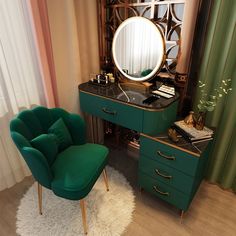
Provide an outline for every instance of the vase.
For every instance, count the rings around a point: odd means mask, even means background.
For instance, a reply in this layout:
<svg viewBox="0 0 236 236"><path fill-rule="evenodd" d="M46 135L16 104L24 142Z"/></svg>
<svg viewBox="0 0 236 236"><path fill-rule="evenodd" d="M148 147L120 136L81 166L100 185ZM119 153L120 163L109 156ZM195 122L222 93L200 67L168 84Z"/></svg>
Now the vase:
<svg viewBox="0 0 236 236"><path fill-rule="evenodd" d="M199 113L196 119L195 128L198 130L203 130L203 129L205 125L206 116L206 112L199 112Z"/></svg>

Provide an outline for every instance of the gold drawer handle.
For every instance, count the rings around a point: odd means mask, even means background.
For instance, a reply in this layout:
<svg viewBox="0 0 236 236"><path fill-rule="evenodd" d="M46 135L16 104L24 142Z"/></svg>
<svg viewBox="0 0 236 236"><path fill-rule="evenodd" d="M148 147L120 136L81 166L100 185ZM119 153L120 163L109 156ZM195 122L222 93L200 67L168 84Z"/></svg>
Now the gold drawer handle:
<svg viewBox="0 0 236 236"><path fill-rule="evenodd" d="M156 174L162 177L167 179L171 179L173 177L171 175L167 175L163 174L157 169L155 169Z"/></svg>
<svg viewBox="0 0 236 236"><path fill-rule="evenodd" d="M159 190L156 186L153 186L154 190L162 195L169 196L169 192L163 192Z"/></svg>
<svg viewBox="0 0 236 236"><path fill-rule="evenodd" d="M166 159L170 160L174 160L177 159L173 156L168 156L164 154L160 151L157 151L157 152L160 156L165 158Z"/></svg>
<svg viewBox="0 0 236 236"><path fill-rule="evenodd" d="M116 115L118 113L116 111L112 111L108 110L104 107L102 109L103 113L104 112L111 115Z"/></svg>

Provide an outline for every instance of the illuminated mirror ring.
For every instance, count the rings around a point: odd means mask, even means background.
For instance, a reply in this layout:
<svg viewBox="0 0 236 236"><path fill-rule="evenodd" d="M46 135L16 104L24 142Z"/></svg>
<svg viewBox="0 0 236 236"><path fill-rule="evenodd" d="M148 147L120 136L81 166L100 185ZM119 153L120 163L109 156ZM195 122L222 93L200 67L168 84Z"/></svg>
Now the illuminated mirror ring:
<svg viewBox="0 0 236 236"><path fill-rule="evenodd" d="M146 18L142 17L131 17L120 24L115 33L112 44L112 53L114 62L118 70L127 78L136 81L145 81L153 77L161 68L163 64L165 57L165 44L163 36L159 28L150 20Z"/></svg>

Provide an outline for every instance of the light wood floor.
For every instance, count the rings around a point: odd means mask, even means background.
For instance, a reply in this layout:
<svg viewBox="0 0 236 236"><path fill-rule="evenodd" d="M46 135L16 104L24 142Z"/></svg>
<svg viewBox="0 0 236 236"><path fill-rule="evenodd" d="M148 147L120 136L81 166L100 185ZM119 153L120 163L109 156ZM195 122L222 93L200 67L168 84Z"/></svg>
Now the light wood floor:
<svg viewBox="0 0 236 236"><path fill-rule="evenodd" d="M230 192L224 191L217 186L203 182L188 211L185 215L182 224L180 222L179 212L177 209L146 192L140 192L137 185L137 173L138 163L134 154L121 147L111 149L109 164L124 174L133 187L136 198L136 207L134 213L132 222L127 229L123 236L171 236L183 236L187 235L200 236L236 236L236 195ZM32 184L34 180L30 177L24 179L25 180L11 188L0 192L0 236L7 236L16 235L16 210L23 195Z"/></svg>

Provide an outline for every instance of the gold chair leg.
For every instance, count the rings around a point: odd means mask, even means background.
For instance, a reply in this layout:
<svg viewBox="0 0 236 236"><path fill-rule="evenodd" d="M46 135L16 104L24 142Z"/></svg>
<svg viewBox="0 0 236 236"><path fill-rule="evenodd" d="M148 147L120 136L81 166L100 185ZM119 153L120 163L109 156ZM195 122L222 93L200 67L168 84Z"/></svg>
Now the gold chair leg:
<svg viewBox="0 0 236 236"><path fill-rule="evenodd" d="M85 201L86 200L82 199L80 201L80 206L82 214L82 219L84 231L85 234L87 234L87 229L86 214L86 210Z"/></svg>
<svg viewBox="0 0 236 236"><path fill-rule="evenodd" d="M39 214L42 215L42 187L38 182L38 200Z"/></svg>
<svg viewBox="0 0 236 236"><path fill-rule="evenodd" d="M105 167L103 171L103 176L106 187L107 191L109 191L109 189L108 180L107 175Z"/></svg>
<svg viewBox="0 0 236 236"><path fill-rule="evenodd" d="M185 212L186 211L182 210L180 212L180 222L182 225L183 219Z"/></svg>

